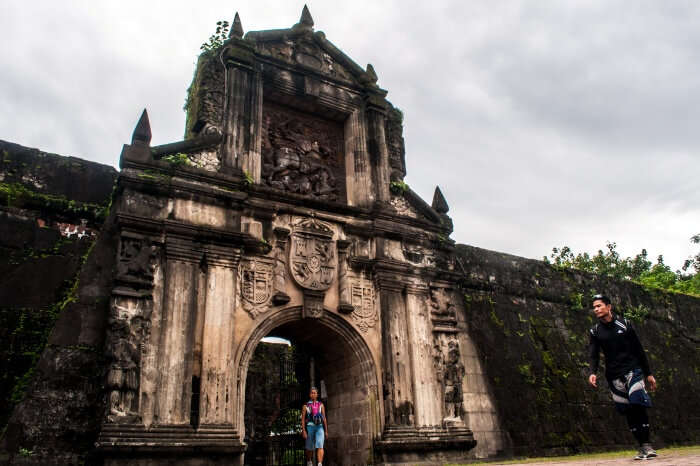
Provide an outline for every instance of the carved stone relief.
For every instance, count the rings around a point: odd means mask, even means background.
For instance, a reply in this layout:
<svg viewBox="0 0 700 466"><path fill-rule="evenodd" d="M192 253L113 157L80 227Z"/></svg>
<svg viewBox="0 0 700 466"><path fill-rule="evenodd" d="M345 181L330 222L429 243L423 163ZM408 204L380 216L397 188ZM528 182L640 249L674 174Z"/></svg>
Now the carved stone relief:
<svg viewBox="0 0 700 466"><path fill-rule="evenodd" d="M258 50L262 53L284 61L290 64L299 64L310 67L329 76L348 80L352 80L352 76L343 66L339 64L310 38L301 37L295 41L291 40L287 40L276 42L262 42L258 44Z"/></svg>
<svg viewBox="0 0 700 466"><path fill-rule="evenodd" d="M333 239L333 231L330 226L312 217L299 220L293 226L290 243L290 251L289 266L291 275L296 283L302 288L304 299L303 316L308 317L320 317L323 312L323 306L325 291L329 288L335 277L337 264L336 243Z"/></svg>
<svg viewBox="0 0 700 466"><path fill-rule="evenodd" d="M290 258L289 263L292 276L297 284L303 288L312 290L321 291L328 289L335 276L336 270L336 245L332 238L333 232L329 226L313 218L307 218L295 224L291 239Z"/></svg>
<svg viewBox="0 0 700 466"><path fill-rule="evenodd" d="M391 175L392 181L402 180L406 174L405 161L405 146L404 139L402 135L402 115L400 111L392 107L388 113L385 122L385 128L388 152L389 154L389 162L391 169Z"/></svg>
<svg viewBox="0 0 700 466"><path fill-rule="evenodd" d="M463 402L462 381L465 375L465 368L461 361L461 355L459 345L456 312L456 308L452 301L451 291L447 288L436 286L430 286L430 305L431 309L430 316L433 327L433 337L434 359L438 382L442 385L444 409L443 423L450 426L463 425Z"/></svg>
<svg viewBox="0 0 700 466"><path fill-rule="evenodd" d="M225 94L225 69L219 61L217 54L201 54L197 68L200 72L191 86L187 103L188 109L187 134L188 138L200 134L221 134L221 124L223 117L223 113Z"/></svg>
<svg viewBox="0 0 700 466"><path fill-rule="evenodd" d="M138 236L129 236L125 235L121 237L119 255L117 263L117 280L130 286L135 288L152 287L153 276L156 264L158 251L158 247L146 238Z"/></svg>
<svg viewBox="0 0 700 466"><path fill-rule="evenodd" d="M357 280L352 282L351 291L351 296L353 308L351 317L357 326L362 332L366 332L375 326L378 318L377 311L375 304L375 292L371 282L364 280Z"/></svg>
<svg viewBox="0 0 700 466"><path fill-rule="evenodd" d="M455 312L455 307L451 299L450 293L446 288L438 287L430 287L430 295L431 319L436 331L455 331L457 322Z"/></svg>
<svg viewBox="0 0 700 466"><path fill-rule="evenodd" d="M463 414L464 416L462 381L465 375L465 368L461 361L461 356L458 339L456 333L444 333L435 335L434 351L434 355L437 377L443 388L443 397L444 410L443 423L454 425L463 423Z"/></svg>
<svg viewBox="0 0 700 466"><path fill-rule="evenodd" d="M107 421L114 423L130 423L139 421L138 392L139 394L141 356L150 332L150 315L152 311L152 301L143 299L122 297L117 296L112 299L109 319L107 355L110 360L109 370L107 379L108 399Z"/></svg>
<svg viewBox="0 0 700 466"><path fill-rule="evenodd" d="M403 242L402 245L402 250L404 258L415 265L431 267L435 266L436 262L436 259L434 251L419 245L407 243Z"/></svg>
<svg viewBox="0 0 700 466"><path fill-rule="evenodd" d="M256 257L242 258L239 267L239 278L241 297L241 301L244 309L254 318L268 310L273 288L273 278L275 266L274 262L271 258Z"/></svg>
<svg viewBox="0 0 700 466"><path fill-rule="evenodd" d="M396 195L392 194L390 201L390 205L394 208L397 214L413 218L417 218L419 217L418 213L414 210L407 200L401 195Z"/></svg>
<svg viewBox="0 0 700 466"><path fill-rule="evenodd" d="M209 171L219 171L221 164L221 159L219 153L215 150L203 150L187 155L193 166Z"/></svg>
<svg viewBox="0 0 700 466"><path fill-rule="evenodd" d="M266 102L263 108L262 143L262 178L264 183L271 187L289 192L312 196L323 200L336 201L345 198L344 147L344 140L342 124L300 112L278 105Z"/></svg>

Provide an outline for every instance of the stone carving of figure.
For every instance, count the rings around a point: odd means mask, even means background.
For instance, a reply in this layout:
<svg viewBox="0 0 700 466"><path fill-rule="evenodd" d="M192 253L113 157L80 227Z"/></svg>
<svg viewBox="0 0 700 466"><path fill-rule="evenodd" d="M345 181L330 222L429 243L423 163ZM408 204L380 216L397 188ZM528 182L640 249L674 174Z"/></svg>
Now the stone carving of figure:
<svg viewBox="0 0 700 466"><path fill-rule="evenodd" d="M465 369L461 362L461 358L458 341L453 337L448 341L447 356L444 366L444 391L445 419L452 421L461 419L463 411L462 405L463 401L462 381L465 374Z"/></svg>
<svg viewBox="0 0 700 466"><path fill-rule="evenodd" d="M107 380L107 385L109 396L108 406L109 410L108 417L109 422L132 422L138 418L138 397L141 355L148 323L140 316L127 317L125 316L113 315L109 320L110 343L108 352L111 362Z"/></svg>

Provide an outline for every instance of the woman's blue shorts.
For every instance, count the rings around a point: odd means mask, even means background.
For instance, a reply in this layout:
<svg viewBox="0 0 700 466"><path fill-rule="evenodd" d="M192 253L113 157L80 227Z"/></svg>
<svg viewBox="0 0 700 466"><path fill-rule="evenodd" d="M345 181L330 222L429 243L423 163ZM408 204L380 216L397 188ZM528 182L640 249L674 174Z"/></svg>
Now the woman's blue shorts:
<svg viewBox="0 0 700 466"><path fill-rule="evenodd" d="M324 447L324 438L325 438L323 425L321 424L317 425L310 423L306 425L307 437L305 443L305 449L310 451L316 449Z"/></svg>

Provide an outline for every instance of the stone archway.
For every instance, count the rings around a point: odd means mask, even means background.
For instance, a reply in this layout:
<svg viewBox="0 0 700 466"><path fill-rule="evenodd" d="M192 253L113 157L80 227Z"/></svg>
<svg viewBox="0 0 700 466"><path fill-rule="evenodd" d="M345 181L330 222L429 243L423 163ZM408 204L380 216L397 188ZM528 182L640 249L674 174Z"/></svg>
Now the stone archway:
<svg viewBox="0 0 700 466"><path fill-rule="evenodd" d="M280 336L302 344L312 350L317 371L323 378L327 394L327 405L329 438L326 445L327 455L324 464L332 465L368 464L372 462L374 441L380 434L381 404L379 400L377 365L368 346L360 334L340 316L328 310L319 318L303 319L301 306L279 310L260 323L249 335L238 359L238 428L241 433L246 432L244 419L248 368L256 347L262 338L269 335Z"/></svg>

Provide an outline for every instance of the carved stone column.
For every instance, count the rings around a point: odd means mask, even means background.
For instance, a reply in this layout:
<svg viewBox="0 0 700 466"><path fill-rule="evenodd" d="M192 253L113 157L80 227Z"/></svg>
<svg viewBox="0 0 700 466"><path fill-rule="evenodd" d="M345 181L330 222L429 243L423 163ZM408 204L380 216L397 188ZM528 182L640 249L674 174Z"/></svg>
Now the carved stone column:
<svg viewBox="0 0 700 466"><path fill-rule="evenodd" d="M273 231L275 235L276 241L274 253L275 258L274 277L273 285L274 293L272 297L272 301L274 305L283 305L289 302L290 298L286 291L286 251L290 230L282 227L276 227Z"/></svg>
<svg viewBox="0 0 700 466"><path fill-rule="evenodd" d="M337 240L338 252L338 272L339 294L339 305L338 309L340 313L347 314L353 312L354 308L352 301L352 289L350 281L348 277L348 265L347 263L348 251L351 241L343 240Z"/></svg>
<svg viewBox="0 0 700 466"><path fill-rule="evenodd" d="M235 416L235 391L234 342L234 319L237 269L240 256L240 250L208 247L206 254L207 273L203 331L202 338L202 376L201 380L199 420L200 426L225 426L233 428Z"/></svg>

